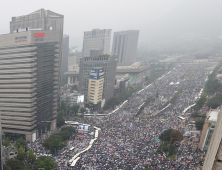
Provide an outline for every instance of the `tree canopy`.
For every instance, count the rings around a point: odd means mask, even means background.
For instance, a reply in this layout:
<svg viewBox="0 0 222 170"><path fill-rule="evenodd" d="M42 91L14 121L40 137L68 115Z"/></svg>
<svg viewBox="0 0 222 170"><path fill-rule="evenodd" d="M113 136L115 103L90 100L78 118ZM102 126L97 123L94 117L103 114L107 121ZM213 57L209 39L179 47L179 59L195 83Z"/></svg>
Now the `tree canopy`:
<svg viewBox="0 0 222 170"><path fill-rule="evenodd" d="M217 108L219 105L220 107L220 105L222 101L222 94L217 94L217 95L209 100L208 99L207 106L213 109Z"/></svg>
<svg viewBox="0 0 222 170"><path fill-rule="evenodd" d="M21 147L25 149L27 149L27 146L25 141L22 137L20 138L16 141L16 142L14 146L19 150L20 146Z"/></svg>
<svg viewBox="0 0 222 170"><path fill-rule="evenodd" d="M195 125L197 129L198 130L202 130L205 120L203 119L199 119L201 120L197 120L195 121Z"/></svg>
<svg viewBox="0 0 222 170"><path fill-rule="evenodd" d="M51 157L41 156L35 161L35 162L34 168L36 169L40 168L44 168L46 170L51 170L57 167L56 163L53 161Z"/></svg>
<svg viewBox="0 0 222 170"><path fill-rule="evenodd" d="M162 133L161 134L159 137L159 139L163 140L161 141L166 141L172 144L173 143L177 141L181 141L183 138L183 137L182 133L178 130L173 129L170 129L166 130Z"/></svg>

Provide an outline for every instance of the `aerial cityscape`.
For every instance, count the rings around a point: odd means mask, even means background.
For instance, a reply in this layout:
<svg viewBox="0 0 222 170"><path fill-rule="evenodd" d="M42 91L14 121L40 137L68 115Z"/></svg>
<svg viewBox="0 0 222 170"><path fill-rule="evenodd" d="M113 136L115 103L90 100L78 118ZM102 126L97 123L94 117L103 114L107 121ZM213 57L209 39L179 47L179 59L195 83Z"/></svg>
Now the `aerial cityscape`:
<svg viewBox="0 0 222 170"><path fill-rule="evenodd" d="M222 170L222 25L220 21L222 1L216 0L212 2L205 0L190 1L165 0L154 1L150 0L126 1L87 0L83 2L69 1L63 3L58 0L38 3L27 2L24 10L18 9L20 2L13 0L2 3L7 6L2 11L0 31L0 127L1 136L0 170ZM13 3L12 10L7 10Z"/></svg>

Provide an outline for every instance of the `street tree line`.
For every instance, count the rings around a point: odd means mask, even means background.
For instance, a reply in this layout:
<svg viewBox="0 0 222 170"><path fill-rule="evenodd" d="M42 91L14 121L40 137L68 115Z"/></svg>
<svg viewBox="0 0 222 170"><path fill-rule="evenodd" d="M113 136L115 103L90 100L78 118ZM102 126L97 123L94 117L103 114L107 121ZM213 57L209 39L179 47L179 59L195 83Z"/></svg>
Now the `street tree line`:
<svg viewBox="0 0 222 170"><path fill-rule="evenodd" d="M40 168L44 168L46 170L51 170L57 167L57 165L53 161L51 157L41 156L37 159L36 160L36 156L33 150L29 150L27 153L27 146L25 140L21 137L22 138L18 139L14 145L18 150L18 155L14 159L10 159L6 161L3 167L4 170L36 170Z"/></svg>

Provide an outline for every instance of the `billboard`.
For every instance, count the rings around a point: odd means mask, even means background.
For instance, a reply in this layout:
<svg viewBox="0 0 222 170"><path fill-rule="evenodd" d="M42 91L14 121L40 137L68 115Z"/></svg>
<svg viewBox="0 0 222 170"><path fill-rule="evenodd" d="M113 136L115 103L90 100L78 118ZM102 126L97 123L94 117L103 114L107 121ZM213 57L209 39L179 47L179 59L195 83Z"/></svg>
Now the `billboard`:
<svg viewBox="0 0 222 170"><path fill-rule="evenodd" d="M82 96L78 96L77 101L77 103L81 103L84 102L84 95L80 95Z"/></svg>
<svg viewBox="0 0 222 170"><path fill-rule="evenodd" d="M90 74L90 79L94 79L97 80L98 78L98 69L91 69Z"/></svg>
<svg viewBox="0 0 222 170"><path fill-rule="evenodd" d="M99 76L99 79L104 78L104 73L103 69L99 69L98 73L99 72L98 78Z"/></svg>
<svg viewBox="0 0 222 170"><path fill-rule="evenodd" d="M91 69L90 74L90 79L94 79L97 80L103 78L104 78L104 73L103 69Z"/></svg>

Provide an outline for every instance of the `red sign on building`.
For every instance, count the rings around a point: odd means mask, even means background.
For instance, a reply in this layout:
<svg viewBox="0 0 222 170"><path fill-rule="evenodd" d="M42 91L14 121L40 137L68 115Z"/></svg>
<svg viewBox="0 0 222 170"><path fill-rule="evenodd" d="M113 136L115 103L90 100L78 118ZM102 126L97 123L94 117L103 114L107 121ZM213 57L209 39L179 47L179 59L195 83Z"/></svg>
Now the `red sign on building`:
<svg viewBox="0 0 222 170"><path fill-rule="evenodd" d="M45 37L45 33L35 33L35 37Z"/></svg>

